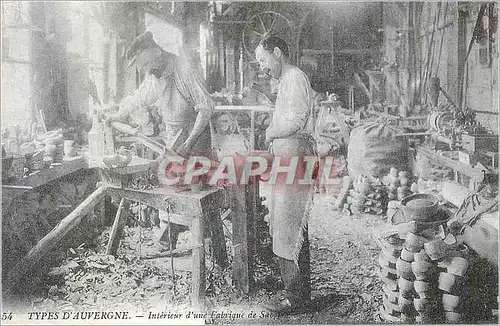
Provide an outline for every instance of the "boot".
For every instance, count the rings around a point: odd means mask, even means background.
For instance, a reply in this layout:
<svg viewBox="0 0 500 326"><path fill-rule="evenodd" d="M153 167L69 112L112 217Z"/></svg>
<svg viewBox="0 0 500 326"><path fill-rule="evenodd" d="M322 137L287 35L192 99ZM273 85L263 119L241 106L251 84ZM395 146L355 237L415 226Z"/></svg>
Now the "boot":
<svg viewBox="0 0 500 326"><path fill-rule="evenodd" d="M305 232L303 245L300 253L299 254L298 266L291 260L278 257L282 279L285 286L285 290L281 291L265 304L262 306L267 310L280 313L297 313L306 309L311 299L310 272L310 261L309 244L306 230Z"/></svg>

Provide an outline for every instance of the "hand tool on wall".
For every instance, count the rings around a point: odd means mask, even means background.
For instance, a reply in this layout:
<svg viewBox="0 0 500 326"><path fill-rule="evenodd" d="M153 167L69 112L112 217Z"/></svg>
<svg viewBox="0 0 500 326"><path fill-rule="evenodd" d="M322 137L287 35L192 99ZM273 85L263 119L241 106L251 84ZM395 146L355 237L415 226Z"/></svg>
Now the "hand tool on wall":
<svg viewBox="0 0 500 326"><path fill-rule="evenodd" d="M436 106L437 106L438 102L439 95L440 91L451 104L455 109L458 109L458 107L449 95L441 86L439 77L432 77L430 82L430 86L429 93L431 105Z"/></svg>
<svg viewBox="0 0 500 326"><path fill-rule="evenodd" d="M469 42L468 48L462 64L458 79L459 81L459 105L463 106L464 100L464 79L466 75L465 70L466 72L466 65L474 43L478 39L481 28L482 18L486 11L488 4L482 4L479 10L472 36Z"/></svg>

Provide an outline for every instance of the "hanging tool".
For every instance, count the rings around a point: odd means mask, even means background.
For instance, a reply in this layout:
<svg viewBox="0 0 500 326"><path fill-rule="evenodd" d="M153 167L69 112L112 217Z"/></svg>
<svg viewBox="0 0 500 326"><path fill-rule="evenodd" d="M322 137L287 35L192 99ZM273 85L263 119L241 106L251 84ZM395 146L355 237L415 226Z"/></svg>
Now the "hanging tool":
<svg viewBox="0 0 500 326"><path fill-rule="evenodd" d="M445 28L442 28L441 38L440 43L440 49L439 49L437 65L436 70L434 76L437 77L439 70L441 59L442 49L444 41ZM446 19L448 11L448 7L449 3L446 3L445 7L444 16L443 26L446 26Z"/></svg>
<svg viewBox="0 0 500 326"><path fill-rule="evenodd" d="M463 107L463 98L464 100L463 91L464 81L465 75L466 65L474 43L478 39L481 28L482 18L485 13L487 8L487 4L482 4L479 11L476 21L472 36L469 43L467 52L465 57L463 61L461 69L459 73L459 105Z"/></svg>
<svg viewBox="0 0 500 326"><path fill-rule="evenodd" d="M355 73L354 75L356 82L360 88L364 91L365 94L368 98L370 103L374 102L373 101L373 97L372 94L362 80L358 73Z"/></svg>
<svg viewBox="0 0 500 326"><path fill-rule="evenodd" d="M431 105L436 106L437 106L438 102L439 93L441 92L452 106L456 109L458 109L458 107L448 94L440 85L440 79L437 77L432 77L430 81L430 86L429 93Z"/></svg>
<svg viewBox="0 0 500 326"><path fill-rule="evenodd" d="M434 18L433 28L430 41L429 44L427 56L427 63L423 80L423 87L425 98L425 103L427 100L427 93L426 91L429 79L429 78L432 74L432 69L434 58L435 53L434 49L435 47L434 36L437 29L437 24L440 16L441 10L441 3L437 3L437 6L438 10Z"/></svg>

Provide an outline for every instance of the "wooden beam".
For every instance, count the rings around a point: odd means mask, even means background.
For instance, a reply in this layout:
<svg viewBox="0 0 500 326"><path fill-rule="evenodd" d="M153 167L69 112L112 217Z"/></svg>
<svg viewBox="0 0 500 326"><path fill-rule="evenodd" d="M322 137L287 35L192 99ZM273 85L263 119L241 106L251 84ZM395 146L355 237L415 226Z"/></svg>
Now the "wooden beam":
<svg viewBox="0 0 500 326"><path fill-rule="evenodd" d="M78 225L86 214L90 212L94 207L107 193L107 188L102 186L98 188L67 216L62 220L44 237L12 268L8 272L4 285L9 293L17 283L26 275L29 273L36 263L70 231Z"/></svg>
<svg viewBox="0 0 500 326"><path fill-rule="evenodd" d="M232 15L235 15L240 9L242 5L241 3L231 3L222 14L220 17L224 17Z"/></svg>

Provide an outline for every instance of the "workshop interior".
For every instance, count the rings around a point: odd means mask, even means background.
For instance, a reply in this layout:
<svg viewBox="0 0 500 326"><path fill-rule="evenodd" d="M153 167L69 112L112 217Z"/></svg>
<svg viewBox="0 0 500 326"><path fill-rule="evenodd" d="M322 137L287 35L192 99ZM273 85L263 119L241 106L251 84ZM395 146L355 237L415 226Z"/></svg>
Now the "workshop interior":
<svg viewBox="0 0 500 326"><path fill-rule="evenodd" d="M111 2L83 1L2 1L2 86L1 93L2 191L2 312L2 320L18 312L59 312L98 311L128 311L136 323L171 317L164 311L185 313L196 308L207 323L307 324L380 323L498 323L498 127L498 2L447 2L201 1ZM197 138L209 145L206 161L214 170L229 158L238 165L249 157L267 157L280 150L267 131L280 118L272 115L282 103L297 94L280 92L282 79L270 78L256 54L263 39L276 36L288 45L287 65L299 68L310 83L312 103L308 119L318 174L306 209L310 271L311 303L307 308L278 316L260 313L259 306L287 286L273 251L272 210L276 191L266 174L252 174L243 182L194 174L190 182L168 182L180 171L165 175L165 159L179 157L196 128L199 117L208 112L205 129ZM177 93L184 99L206 94L205 106L190 108L189 124L178 125L176 114L185 118L164 92L155 100L142 99L148 78L167 87L186 77ZM138 67L144 58L130 50L144 45L136 40L155 43L162 57L176 57L172 74L155 75ZM108 120L121 114L123 107L135 108L128 96L137 96L142 102L123 119ZM283 60L284 53L276 50L267 54ZM246 311L259 311L252 319Z"/></svg>

